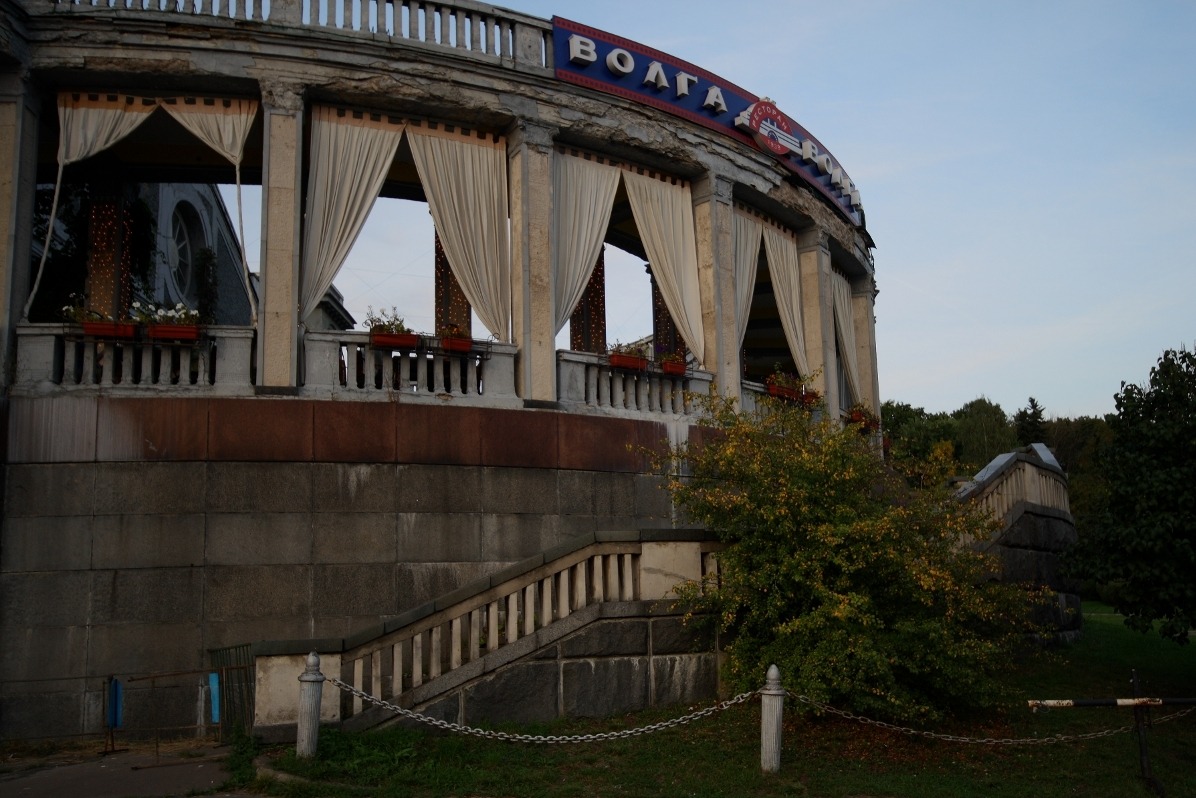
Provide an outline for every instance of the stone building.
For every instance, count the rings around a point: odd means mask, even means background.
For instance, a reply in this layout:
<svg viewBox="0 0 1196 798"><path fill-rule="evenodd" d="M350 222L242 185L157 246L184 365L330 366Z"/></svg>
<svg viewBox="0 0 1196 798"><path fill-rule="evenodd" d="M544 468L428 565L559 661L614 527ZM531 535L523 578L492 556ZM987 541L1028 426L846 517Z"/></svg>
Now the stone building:
<svg viewBox="0 0 1196 798"><path fill-rule="evenodd" d="M213 5L205 0L183 11L73 0L16 0L0 6L0 369L4 490L0 534L0 736L92 734L102 727L106 678L206 668L212 649L260 640L346 638L515 563L598 531L675 528L675 511L634 447L686 439L693 408L685 395L717 390L752 407L775 363L812 381L833 413L859 403L878 409L871 246L859 190L828 148L773 104L684 61L564 19L543 20L465 0L322 3L308 16L299 0ZM33 233L37 186L100 185L118 191L131 183L261 185L261 246L257 304L247 321L224 318L190 341L89 332L29 309L55 273L41 269ZM314 321L363 218L377 195L427 201L437 229L436 323L461 327L469 343L428 336L403 345ZM685 355L689 368L670 375L656 361L617 367L607 358L600 253L605 242L647 262L654 290L653 340ZM93 229L83 247L91 284L108 286L105 310L116 317L128 312L120 234L105 240ZM556 350L556 335L568 323L572 349ZM184 717L193 697L171 697ZM130 694L126 717L147 705Z"/></svg>

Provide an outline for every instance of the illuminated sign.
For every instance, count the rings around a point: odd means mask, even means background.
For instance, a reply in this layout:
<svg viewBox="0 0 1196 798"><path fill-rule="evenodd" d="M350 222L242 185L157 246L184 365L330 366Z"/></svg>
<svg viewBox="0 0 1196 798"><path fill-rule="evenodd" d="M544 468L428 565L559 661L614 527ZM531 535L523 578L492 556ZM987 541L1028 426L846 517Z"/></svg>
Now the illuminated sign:
<svg viewBox="0 0 1196 798"><path fill-rule="evenodd" d="M860 195L854 183L827 149L795 121L779 110L768 98L760 98L693 65L637 43L558 17L553 17L553 30L556 78L652 106L750 144L772 156L829 199L853 224L862 225Z"/></svg>

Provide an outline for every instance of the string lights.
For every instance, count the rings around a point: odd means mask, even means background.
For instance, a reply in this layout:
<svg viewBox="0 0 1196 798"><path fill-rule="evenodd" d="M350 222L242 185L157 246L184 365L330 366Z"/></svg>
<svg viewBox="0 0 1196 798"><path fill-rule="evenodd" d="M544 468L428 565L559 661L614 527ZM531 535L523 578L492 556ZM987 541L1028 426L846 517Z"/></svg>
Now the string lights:
<svg viewBox="0 0 1196 798"><path fill-rule="evenodd" d="M472 338L471 321L471 307L453 273L439 236L436 232L434 238L435 265L434 270L435 320L436 331L439 331L456 324L465 335Z"/></svg>
<svg viewBox="0 0 1196 798"><path fill-rule="evenodd" d="M88 308L112 319L125 318L131 301L131 283L133 216L118 198L93 201L89 218L89 236L90 242L87 284Z"/></svg>
<svg viewBox="0 0 1196 798"><path fill-rule="evenodd" d="M604 353L607 349L606 332L605 273L604 249L600 249L597 260L581 299L570 317L570 350L577 351Z"/></svg>

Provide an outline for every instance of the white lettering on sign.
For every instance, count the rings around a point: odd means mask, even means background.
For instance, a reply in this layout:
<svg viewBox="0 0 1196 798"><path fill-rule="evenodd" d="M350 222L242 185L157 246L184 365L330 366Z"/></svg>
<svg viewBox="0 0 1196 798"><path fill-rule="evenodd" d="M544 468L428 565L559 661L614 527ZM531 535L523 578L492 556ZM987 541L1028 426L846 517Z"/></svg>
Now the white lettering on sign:
<svg viewBox="0 0 1196 798"><path fill-rule="evenodd" d="M597 55L595 43L590 39L574 34L569 37L569 50L570 62L579 66L585 66L594 63L597 59Z"/></svg>
<svg viewBox="0 0 1196 798"><path fill-rule="evenodd" d="M697 82L697 77L684 72L678 72L676 76L676 93L678 97L683 97L688 96L690 88Z"/></svg>
<svg viewBox="0 0 1196 798"><path fill-rule="evenodd" d="M736 127L751 134L760 148L782 157L795 156L819 173L829 177L829 185L821 184L824 189L838 195L854 209L861 208L859 191L842 168L835 163L829 153L822 152L812 140L799 138L786 118L769 98L763 98L746 109L734 120ZM595 40L572 33L568 39L569 62L583 69L596 63L600 58ZM610 73L619 78L628 77L637 71L636 57L626 49L614 48L605 56L605 66ZM671 86L664 63L653 60L644 70L640 85L653 87L657 92L664 92ZM701 107L716 116L729 113L721 86L707 83ZM673 86L676 98L688 97L701 81L697 76L678 70L674 75Z"/></svg>
<svg viewBox="0 0 1196 798"><path fill-rule="evenodd" d="M616 48L609 53L606 59L606 65L611 72L620 76L625 76L631 74L635 67L635 62L633 56L627 51L621 48Z"/></svg>
<svg viewBox="0 0 1196 798"><path fill-rule="evenodd" d="M726 105L720 88L716 86L712 86L707 90L706 97L703 103L703 107L714 112L719 114L726 113L728 109Z"/></svg>
<svg viewBox="0 0 1196 798"><path fill-rule="evenodd" d="M669 83L662 65L658 62L654 61L649 65L643 81L643 85L652 85L658 90L663 90L669 87Z"/></svg>

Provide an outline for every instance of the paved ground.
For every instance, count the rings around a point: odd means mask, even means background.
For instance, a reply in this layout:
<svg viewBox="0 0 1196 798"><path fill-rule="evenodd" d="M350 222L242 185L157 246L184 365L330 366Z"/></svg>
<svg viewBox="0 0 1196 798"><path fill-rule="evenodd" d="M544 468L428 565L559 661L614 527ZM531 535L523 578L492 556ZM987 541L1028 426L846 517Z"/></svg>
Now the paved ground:
<svg viewBox="0 0 1196 798"><path fill-rule="evenodd" d="M227 747L218 747L210 743L173 743L162 745L156 755L153 744L129 744L130 750L105 756L98 755L101 745L78 746L49 753L6 751L0 764L0 795L10 798L163 798L200 793L215 789L229 777L221 764L228 751ZM212 794L229 798L250 798L250 794L241 792L217 792Z"/></svg>

